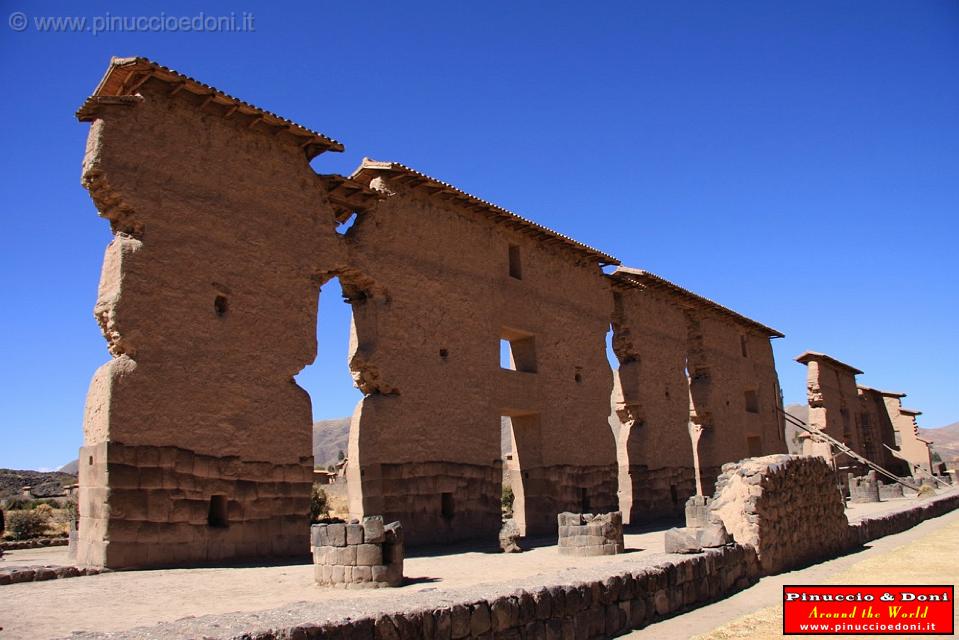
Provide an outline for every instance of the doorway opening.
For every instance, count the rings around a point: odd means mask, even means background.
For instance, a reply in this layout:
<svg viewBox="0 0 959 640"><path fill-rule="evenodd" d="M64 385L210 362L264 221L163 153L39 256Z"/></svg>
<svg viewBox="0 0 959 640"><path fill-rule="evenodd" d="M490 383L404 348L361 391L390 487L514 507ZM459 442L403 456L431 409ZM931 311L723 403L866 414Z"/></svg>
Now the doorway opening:
<svg viewBox="0 0 959 640"><path fill-rule="evenodd" d="M517 504L517 495L523 496L522 473L517 455L512 420L509 416L500 416L502 475L501 509L503 521L512 518L519 524L521 520L525 522L524 507L522 497ZM520 526L520 533L524 534L524 530Z"/></svg>
<svg viewBox="0 0 959 640"><path fill-rule="evenodd" d="M338 277L332 277L321 286L318 299L316 328L317 354L315 360L295 376L296 383L310 395L312 409L312 452L314 459L314 495L320 498L312 501L326 510L325 513L310 513L315 518L326 516L347 517L349 513L349 500L346 481L346 470L348 463L348 446L352 415L363 395L355 385L348 361L352 333L353 311L348 286Z"/></svg>

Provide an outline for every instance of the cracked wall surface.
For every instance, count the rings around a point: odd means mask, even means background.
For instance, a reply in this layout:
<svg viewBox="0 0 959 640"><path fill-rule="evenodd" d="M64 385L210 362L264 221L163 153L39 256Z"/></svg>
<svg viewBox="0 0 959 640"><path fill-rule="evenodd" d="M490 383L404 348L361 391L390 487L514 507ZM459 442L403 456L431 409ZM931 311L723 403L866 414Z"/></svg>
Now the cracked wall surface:
<svg viewBox="0 0 959 640"><path fill-rule="evenodd" d="M302 554L312 472L310 398L292 379L314 356L318 273L342 262L343 253L323 184L310 167L299 138L255 114L239 111L182 87L184 81L162 74L125 77L138 85L135 100L94 97L81 109L80 118L92 122L81 176L101 215L109 220L115 235L105 254L95 312L113 358L97 370L91 383L84 416L84 443L80 459L80 563L116 567L221 560L229 557ZM101 86L101 95L129 69L151 70L147 64L113 65Z"/></svg>

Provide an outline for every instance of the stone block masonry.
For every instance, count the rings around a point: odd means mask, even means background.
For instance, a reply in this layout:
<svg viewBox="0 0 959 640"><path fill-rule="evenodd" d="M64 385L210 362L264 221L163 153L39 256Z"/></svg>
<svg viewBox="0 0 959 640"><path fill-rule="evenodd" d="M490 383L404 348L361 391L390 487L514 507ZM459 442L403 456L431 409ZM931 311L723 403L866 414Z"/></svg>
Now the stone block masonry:
<svg viewBox="0 0 959 640"><path fill-rule="evenodd" d="M902 498L904 497L903 486L897 483L886 484L879 480L879 492L880 500L884 501L887 500Z"/></svg>
<svg viewBox="0 0 959 640"><path fill-rule="evenodd" d="M858 477L851 473L848 474L848 484L850 499L852 503L871 503L880 501L880 484L875 471L870 471L867 475Z"/></svg>
<svg viewBox="0 0 959 640"><path fill-rule="evenodd" d="M624 544L622 514L618 512L599 514L581 514L565 512L558 514L558 548L560 553L566 555L589 556L613 555L624 552Z"/></svg>
<svg viewBox="0 0 959 640"><path fill-rule="evenodd" d="M846 548L849 527L834 473L825 461L818 457L803 457L781 454L743 460L724 465L711 504L710 518L720 520L737 543L750 545L756 549L764 573L775 573L828 557L833 557Z"/></svg>
<svg viewBox="0 0 959 640"><path fill-rule="evenodd" d="M370 516L363 519L362 523L355 520L349 523L315 524L311 528L311 548L315 569L315 579L318 584L343 588L375 588L400 586L403 581L404 546L402 528L398 521L384 526L382 516Z"/></svg>

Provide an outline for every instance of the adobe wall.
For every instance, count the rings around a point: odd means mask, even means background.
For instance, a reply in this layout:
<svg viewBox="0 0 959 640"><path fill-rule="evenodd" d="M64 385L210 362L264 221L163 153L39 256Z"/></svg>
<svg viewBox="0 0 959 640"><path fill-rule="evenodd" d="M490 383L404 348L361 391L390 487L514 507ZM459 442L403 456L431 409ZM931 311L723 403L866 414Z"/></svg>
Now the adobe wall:
<svg viewBox="0 0 959 640"><path fill-rule="evenodd" d="M94 374L85 412L80 474L80 563L114 568L306 553L306 524L312 475L310 399L292 378L316 356L316 308L320 285L337 276L354 313L348 364L363 398L354 412L349 441L350 512L355 518L374 513L403 523L410 544L492 537L499 531L502 473L500 421L511 418L516 521L525 534L553 534L556 513L617 511L618 467L627 477L623 501L645 517L678 512L694 487L689 419L706 423L701 474L707 485L720 464L748 454L747 436L764 452L778 449L782 426L769 419L779 396L768 336L733 311L712 312L662 294L616 300L600 266L615 259L400 165L365 160L352 178L315 175L308 159L340 144L146 60L117 60L78 116L92 123L82 179L116 236L107 249L95 311L114 358ZM616 350L624 364L620 460L608 420L613 379L603 348L616 303ZM499 363L500 338L513 342L515 371ZM756 389L758 413L742 408L743 389ZM345 236L336 234L336 223L356 211L358 220ZM685 371L693 363L693 412Z"/></svg>
<svg viewBox="0 0 959 640"><path fill-rule="evenodd" d="M514 456L522 470L522 486L515 488L517 521L525 533L555 533L555 515L562 511L615 511L617 486L615 444L607 423L612 377L603 351L613 302L599 265L558 244L548 245L517 228L495 223L489 216L408 184L407 175L369 170L356 177L382 192L383 199L376 209L360 216L348 236L351 264L388 291L387 301L369 316L354 315L362 359L375 365L375 391L366 396L355 414L349 442L351 515L374 513L403 523L408 541L419 543L495 535L499 529L502 470L500 439L501 415L513 418ZM499 366L501 336L532 335L535 372L505 370ZM522 279L510 277L509 245L520 248Z"/></svg>
<svg viewBox="0 0 959 640"><path fill-rule="evenodd" d="M705 495L712 492L713 482L722 464L752 455L786 452L782 418L777 410L781 402L770 337L780 334L646 272L622 267L609 278L614 284L613 348L621 364L618 373L622 398L617 398L615 411L620 423L619 442L621 509L627 522L681 512L687 498L695 493L694 446L698 447L700 478ZM694 431L699 443L693 444Z"/></svg>
<svg viewBox="0 0 959 640"><path fill-rule="evenodd" d="M710 494L715 473L709 473L726 463L752 456L787 452L781 414L776 409L781 406L778 378L769 337L709 311L698 315L697 337L691 340L690 368L692 400L696 414L706 417L705 428L699 445L705 493ZM747 400L747 392L754 395Z"/></svg>
<svg viewBox="0 0 959 640"><path fill-rule="evenodd" d="M686 499L696 493L691 442L689 434L689 394L686 374L687 332L683 310L655 291L618 283L614 279L613 349L619 361L617 395L614 399L614 420L620 424L618 444L620 491L620 507L625 522L633 523L682 513Z"/></svg>
<svg viewBox="0 0 959 640"><path fill-rule="evenodd" d="M835 364L830 357L825 359L816 356L812 356L803 364L807 364L807 395L809 407L808 426L822 431L860 454L864 455L863 440L860 433L858 416L859 400L856 379L857 370ZM832 459L827 446L821 445L813 446L807 438L803 453L811 454L815 448L815 453L826 456L827 461ZM842 455L842 464L846 465L855 462Z"/></svg>
<svg viewBox="0 0 959 640"><path fill-rule="evenodd" d="M903 413L902 400L903 394L883 393L883 399L892 423L894 430L898 435L900 454L908 462L910 475L917 475L916 470L921 474L932 474L931 450L928 442L919 437L916 419L917 412L909 411Z"/></svg>
<svg viewBox="0 0 959 640"><path fill-rule="evenodd" d="M142 99L90 99L82 117L92 122L81 176L101 215L109 220L115 235L105 254L95 312L113 357L92 378L84 416L84 443L80 457L80 518L79 563L112 567L220 560L232 557L303 554L312 471L310 398L292 379L314 357L318 274L342 263L345 254L336 235L323 181L311 170L299 138L244 113L226 114L230 107L152 77L137 89ZM229 526L210 526L211 502L216 500L218 514Z"/></svg>
<svg viewBox="0 0 959 640"><path fill-rule="evenodd" d="M867 457L899 477L910 475L911 471L908 464L894 453L891 449L898 449L895 430L882 392L874 389L859 387L860 411L860 422L864 437L873 445L867 449L871 452Z"/></svg>

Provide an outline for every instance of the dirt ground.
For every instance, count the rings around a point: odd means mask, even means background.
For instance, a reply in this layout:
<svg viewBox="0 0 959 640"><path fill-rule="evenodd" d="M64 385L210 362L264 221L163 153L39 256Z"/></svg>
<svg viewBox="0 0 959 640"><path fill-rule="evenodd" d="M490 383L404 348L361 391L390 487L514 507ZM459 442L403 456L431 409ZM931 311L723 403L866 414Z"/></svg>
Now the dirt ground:
<svg viewBox="0 0 959 640"><path fill-rule="evenodd" d="M398 589L349 591L320 588L313 583L312 566L304 563L117 572L95 576L0 586L0 639L65 637L75 631L116 631L194 616L262 611L303 602L334 606L370 598L379 607L402 606L402 598L416 594L440 599L492 585L571 581L580 570L627 570L663 560L663 528L655 529L626 535L627 553L618 556L583 558L559 555L555 546L543 544L521 554L500 554L493 550L440 549L420 552L407 559L405 571L410 583ZM651 626L662 631L646 637L665 638L688 638L697 633L704 633L739 616L779 601L758 600L750 606L729 607L728 603L743 596L739 595L672 620L701 619L709 621L693 630L680 627L676 635L667 627L673 620ZM65 547L7 552L0 565L68 564ZM915 500L903 500L873 505L858 505L849 511L849 519L914 506ZM874 549L893 539L937 530L947 521L959 524L959 512L923 523L911 531L874 542ZM782 584L794 574L773 577ZM712 607L720 607L720 613L708 613ZM849 556L825 564L845 561ZM950 553L956 555L955 541Z"/></svg>
<svg viewBox="0 0 959 640"><path fill-rule="evenodd" d="M872 541L864 550L796 571L765 578L752 587L724 600L631 633L626 637L634 639L679 640L764 640L782 637L781 586L791 584L955 584L959 578L959 511L927 521L905 532ZM803 635L802 638L834 638L838 636ZM951 638L955 636L914 636L929 638ZM843 635L844 638L859 638L868 636Z"/></svg>
<svg viewBox="0 0 959 640"><path fill-rule="evenodd" d="M393 598L404 593L434 590L449 590L495 582L516 581L578 568L585 563L597 567L609 565L611 573L621 566L643 563L643 557L663 553L663 530L625 536L628 554L587 559L559 555L555 546L543 546L518 554L503 554L494 549L456 553L457 549L444 549L435 554L406 558L405 573L410 583L398 589L346 591L319 587L313 583L313 565L303 563L254 566L129 571L0 587L0 639L59 637L77 630L114 631L192 616L243 611L259 611L298 602L328 602L375 598ZM65 547L7 552L0 565L68 564Z"/></svg>

